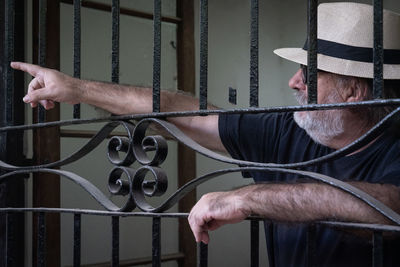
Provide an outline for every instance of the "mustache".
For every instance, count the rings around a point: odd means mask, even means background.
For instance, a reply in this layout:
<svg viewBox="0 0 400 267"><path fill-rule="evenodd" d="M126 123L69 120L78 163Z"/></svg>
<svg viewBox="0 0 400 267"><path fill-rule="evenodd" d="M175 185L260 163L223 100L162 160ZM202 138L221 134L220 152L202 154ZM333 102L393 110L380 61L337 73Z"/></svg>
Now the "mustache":
<svg viewBox="0 0 400 267"><path fill-rule="evenodd" d="M294 91L293 94L297 102L301 105L306 105L308 101L307 102L307 97L306 93L299 90L298 91Z"/></svg>

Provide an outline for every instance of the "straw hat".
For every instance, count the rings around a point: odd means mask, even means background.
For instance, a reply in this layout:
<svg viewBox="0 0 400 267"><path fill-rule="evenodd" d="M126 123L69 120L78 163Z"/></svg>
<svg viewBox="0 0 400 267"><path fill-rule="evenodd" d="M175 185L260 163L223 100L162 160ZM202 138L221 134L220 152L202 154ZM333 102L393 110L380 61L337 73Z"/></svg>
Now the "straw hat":
<svg viewBox="0 0 400 267"><path fill-rule="evenodd" d="M338 3L323 3L318 6L318 69L334 73L350 76L369 78L373 78L373 7L366 4L344 2ZM384 42L384 79L400 79L400 15L384 9L384 30L383 34ZM295 62L300 64L307 65L307 51L303 48L282 48L274 51L274 53L281 57Z"/></svg>

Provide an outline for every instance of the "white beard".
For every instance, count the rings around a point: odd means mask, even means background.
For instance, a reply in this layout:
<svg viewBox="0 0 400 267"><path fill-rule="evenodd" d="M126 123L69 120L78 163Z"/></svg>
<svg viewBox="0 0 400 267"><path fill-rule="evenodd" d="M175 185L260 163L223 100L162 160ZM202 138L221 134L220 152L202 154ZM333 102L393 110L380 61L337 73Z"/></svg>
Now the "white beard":
<svg viewBox="0 0 400 267"><path fill-rule="evenodd" d="M343 110L338 109L336 110L329 110L307 111L299 111L294 113L294 119L300 128L304 129L311 138L316 142L321 144L326 145L335 137L341 135L344 131L344 114ZM336 103L341 102L340 97L336 91L337 90L331 90L331 92L323 101L323 103ZM307 99L306 94L299 91L295 91L294 94L296 99L301 106L307 104Z"/></svg>

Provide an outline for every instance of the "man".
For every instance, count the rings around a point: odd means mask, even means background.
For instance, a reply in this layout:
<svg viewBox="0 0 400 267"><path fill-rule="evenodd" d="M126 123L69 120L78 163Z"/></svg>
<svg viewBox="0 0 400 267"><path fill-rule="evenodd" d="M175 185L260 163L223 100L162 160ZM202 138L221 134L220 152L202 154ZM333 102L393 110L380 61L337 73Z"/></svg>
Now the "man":
<svg viewBox="0 0 400 267"><path fill-rule="evenodd" d="M375 223L391 223L388 219L351 195L324 184L308 182L294 183L302 177L281 173L252 172L246 174L252 176L256 182L270 182L247 186L233 191L211 193L203 196L193 208L189 216L189 222L197 242L209 242L208 232L228 223L238 222L255 213L273 221L290 222L283 224L275 224L272 230L273 236L267 236L268 248L274 248L274 261L279 266L306 266L305 246L306 230L302 225L289 223L332 219L336 220ZM374 109L366 108L349 109L278 114L247 114L168 119L199 143L216 150L229 152L233 157L249 161L287 163L307 160L328 154L349 144L366 132L391 109L385 108ZM352 3L334 3L319 5L318 28L319 49L318 62L318 103L351 102L371 99L371 80L373 76L372 55L372 6ZM146 89L78 80L56 71L24 63L12 63L12 67L28 72L35 77L30 84L24 101L34 107L39 103L48 109L53 107L55 101L74 104L81 102L98 106L116 114L151 112L151 91ZM390 133L383 134L363 148L341 159L305 168L308 170L328 175L349 182L399 212L400 192L398 186L400 182L400 141ZM316 266L371 266L371 245L363 237L318 225ZM400 79L400 61L398 57L400 46L400 15L385 10L384 18L385 32L384 47L390 56L385 56L385 95L389 97L398 95L395 89L398 82L392 80ZM191 97L178 93L162 92L161 111L194 110L198 102ZM301 67L289 81L289 86L295 90L296 97L301 104L305 104L307 96L306 68ZM399 266L399 241L390 238L384 246L384 266ZM279 49L276 54L306 66L306 51L302 49Z"/></svg>

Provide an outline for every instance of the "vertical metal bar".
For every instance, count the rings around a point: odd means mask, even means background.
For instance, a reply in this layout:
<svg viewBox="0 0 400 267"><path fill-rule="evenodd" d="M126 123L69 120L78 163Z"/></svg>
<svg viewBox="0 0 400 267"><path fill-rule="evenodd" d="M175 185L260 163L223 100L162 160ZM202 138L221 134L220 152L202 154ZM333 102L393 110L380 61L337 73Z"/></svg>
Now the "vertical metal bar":
<svg viewBox="0 0 400 267"><path fill-rule="evenodd" d="M74 267L79 267L81 263L81 214L74 214L74 250L73 257Z"/></svg>
<svg viewBox="0 0 400 267"><path fill-rule="evenodd" d="M200 252L199 261L199 267L207 267L208 265L208 245L203 243L204 242L200 242L199 247Z"/></svg>
<svg viewBox="0 0 400 267"><path fill-rule="evenodd" d="M74 77L77 78L81 78L81 0L74 0L74 64L73 62L74 68ZM80 118L80 104L75 104L73 110L73 118L78 119Z"/></svg>
<svg viewBox="0 0 400 267"><path fill-rule="evenodd" d="M267 222L269 223L263 222L266 223L266 228L265 230L267 234L267 239L269 242L267 243L268 255L269 266L271 267L275 267L275 259L274 244L273 239L274 241L274 223L272 222Z"/></svg>
<svg viewBox="0 0 400 267"><path fill-rule="evenodd" d="M373 25L374 33L374 42L373 53L374 73L373 88L373 92L374 98L382 98L383 82L384 84L383 75L383 63L384 59L383 36L383 0L374 0L373 3L374 9L373 7L374 13L374 27Z"/></svg>
<svg viewBox="0 0 400 267"><path fill-rule="evenodd" d="M160 88L161 66L161 0L154 0L154 33L153 66L153 112L160 112Z"/></svg>
<svg viewBox="0 0 400 267"><path fill-rule="evenodd" d="M259 41L259 0L251 0L251 33L250 56L250 107L259 107L259 47L258 49Z"/></svg>
<svg viewBox="0 0 400 267"><path fill-rule="evenodd" d="M120 0L113 0L112 3L112 75L111 79L113 83L119 83L119 52L120 30Z"/></svg>
<svg viewBox="0 0 400 267"><path fill-rule="evenodd" d="M13 91L14 87L14 77L13 72L10 66L10 62L14 60L14 47L15 25L15 4L14 0L7 0L6 3L5 29L6 34L5 37L5 55L4 68L5 72L6 104L7 108L6 117L6 124L9 125L14 121L14 115L13 104L14 95Z"/></svg>
<svg viewBox="0 0 400 267"><path fill-rule="evenodd" d="M38 244L37 249L38 247L37 254L37 265L38 267L42 267L46 266L46 228L45 213L41 212L38 215Z"/></svg>
<svg viewBox="0 0 400 267"><path fill-rule="evenodd" d="M251 266L254 267L258 267L259 265L259 221L257 220L252 220L251 223L250 227L251 235L250 233L251 239Z"/></svg>
<svg viewBox="0 0 400 267"><path fill-rule="evenodd" d="M153 217L152 236L152 266L155 267L160 267L161 265L161 218L159 217Z"/></svg>
<svg viewBox="0 0 400 267"><path fill-rule="evenodd" d="M21 72L15 73L10 66L11 61L24 61L24 29L25 5L24 1L6 0L0 2L0 109L0 127L20 124L24 122L24 105L21 100L24 93L23 87L24 83L24 76ZM0 266L23 266L24 262L24 244L25 238L24 215L21 213L6 213L0 212ZM23 150L23 132L0 133L0 160L6 161L12 164L21 165L24 159ZM24 182L21 175L14 179L10 179L0 184L0 207L21 207L25 204L24 197ZM5 170L0 170L0 175L5 173Z"/></svg>
<svg viewBox="0 0 400 267"><path fill-rule="evenodd" d="M119 217L117 216L112 216L112 262L111 266L114 267L118 267L119 265Z"/></svg>
<svg viewBox="0 0 400 267"><path fill-rule="evenodd" d="M308 0L308 5L307 14L308 18L307 22L307 30L308 54L307 60L308 72L307 83L308 91L308 104L313 104L317 103L318 96L317 95L317 12L318 0Z"/></svg>
<svg viewBox="0 0 400 267"><path fill-rule="evenodd" d="M382 267L383 265L383 237L382 232L374 232L373 235L373 254L372 252L373 258L373 267Z"/></svg>
<svg viewBox="0 0 400 267"><path fill-rule="evenodd" d="M5 214L6 218L6 261L5 259L6 266L14 266L14 260L12 256L15 253L11 250L16 247L13 245L14 239L13 232L14 234L13 228L12 230L13 225L12 216L9 212Z"/></svg>
<svg viewBox="0 0 400 267"><path fill-rule="evenodd" d="M306 240L307 244L307 266L310 267L314 267L315 265L314 258L315 260L316 250L316 227L314 224L310 224L307 228L307 236Z"/></svg>
<svg viewBox="0 0 400 267"><path fill-rule="evenodd" d="M207 110L207 98L208 76L208 0L201 0L200 3L200 61L200 101L199 105L201 110Z"/></svg>
<svg viewBox="0 0 400 267"><path fill-rule="evenodd" d="M46 28L47 6L47 0L40 0L39 3L39 49L38 62L40 66L46 66ZM38 122L45 122L46 118L45 110L43 106L39 105L38 106Z"/></svg>

